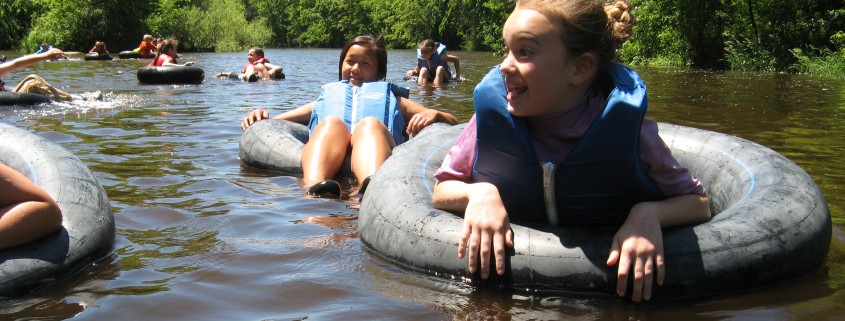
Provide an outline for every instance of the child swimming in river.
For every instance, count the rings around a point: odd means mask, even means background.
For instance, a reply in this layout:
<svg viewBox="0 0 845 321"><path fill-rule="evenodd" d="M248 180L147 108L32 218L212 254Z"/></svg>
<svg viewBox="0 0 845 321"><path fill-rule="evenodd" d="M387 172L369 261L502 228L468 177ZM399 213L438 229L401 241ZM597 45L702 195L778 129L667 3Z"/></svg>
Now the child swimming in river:
<svg viewBox="0 0 845 321"><path fill-rule="evenodd" d="M337 198L341 196L340 184L332 179L339 170L348 152L350 152L352 168L358 183L359 192L363 194L370 177L390 155L395 146L405 141L405 134L414 135L427 125L437 121L455 124L458 120L452 114L427 108L408 99L408 90L384 81L387 73L387 51L380 41L370 36L358 36L349 41L342 49L338 69L339 81L324 85L317 100L273 117L309 125L310 136L302 152L303 179L310 195ZM357 108L358 114L354 116L344 116L350 107L344 96L348 89L355 89L359 96L379 94L382 100L380 104L367 104ZM258 109L249 112L240 124L244 130L255 122L271 117L266 109Z"/></svg>
<svg viewBox="0 0 845 321"><path fill-rule="evenodd" d="M153 60L151 62L149 66L190 66L195 64L195 61L189 61L183 64L178 64L177 60L178 56L178 50L177 52L178 42L174 39L167 39L162 41L158 44L157 53Z"/></svg>
<svg viewBox="0 0 845 321"><path fill-rule="evenodd" d="M93 54L95 53L100 56L106 56L110 55L110 54L104 42L100 41L96 41L94 47L93 47L89 50L89 54Z"/></svg>
<svg viewBox="0 0 845 321"><path fill-rule="evenodd" d="M440 42L436 42L431 39L425 39L419 43L417 47L418 57L418 62L416 67L406 72L406 79L411 79L416 76L416 80L418 84L423 85L430 83L436 85L443 84L453 79L459 81L467 80L461 75L460 68L460 60L457 56L448 54L446 50L446 46ZM448 64L450 61L454 64L456 73L454 78L453 78Z"/></svg>
<svg viewBox="0 0 845 321"><path fill-rule="evenodd" d="M27 76L22 80L13 88L9 89L5 88L5 83L0 79L0 91L4 91L8 90L12 92L23 93L33 93L42 94L47 96L54 100L63 101L68 101L74 99L71 95L51 85L43 78L34 74ZM45 60L55 60L65 58L65 53L61 50L56 48L52 48L43 53L26 55L10 61L0 64L0 78L13 71L36 63Z"/></svg>
<svg viewBox="0 0 845 321"><path fill-rule="evenodd" d="M279 65L271 64L269 60L265 57L263 49L259 47L253 47L248 52L248 62L244 65L240 74L225 72L216 74L212 77L219 78L236 78L250 82L254 82L260 79L266 80L279 79L283 79L285 76L283 72L283 67Z"/></svg>
<svg viewBox="0 0 845 321"><path fill-rule="evenodd" d="M617 265L617 295L624 297L629 289L628 278L632 275L631 296L632 301L650 300L654 282L660 285L664 279L662 228L705 221L710 217L709 200L701 183L679 164L658 135L656 122L643 118L646 112L645 87L634 71L614 63L616 50L630 35L633 20L628 2L619 0L607 5L602 0L519 0L503 27L506 58L479 83L474 94L476 112L436 173L433 200L435 207L463 214L464 220L457 256L467 257L469 273L480 272L482 278L488 278L492 264L497 274L504 275L506 248L513 248L513 234L509 221L532 224L618 226L606 264Z"/></svg>

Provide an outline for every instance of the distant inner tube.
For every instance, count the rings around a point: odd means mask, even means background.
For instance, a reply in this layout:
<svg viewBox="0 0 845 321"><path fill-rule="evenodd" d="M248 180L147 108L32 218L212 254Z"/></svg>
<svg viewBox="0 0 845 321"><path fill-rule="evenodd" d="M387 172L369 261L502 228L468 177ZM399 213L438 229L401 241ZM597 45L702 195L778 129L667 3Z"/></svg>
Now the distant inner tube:
<svg viewBox="0 0 845 321"><path fill-rule="evenodd" d="M203 69L195 66L145 66L138 70L137 75L139 82L146 84L199 84L203 82L204 78L204 73Z"/></svg>
<svg viewBox="0 0 845 321"><path fill-rule="evenodd" d="M118 53L118 57L121 59L138 59L142 58L142 56L139 52L131 51L133 50L128 50L126 51L122 51Z"/></svg>
<svg viewBox="0 0 845 321"><path fill-rule="evenodd" d="M0 91L0 106L19 105L31 105L43 103L50 103L51 99L47 96L42 94L30 93L19 93L7 91Z"/></svg>
<svg viewBox="0 0 845 321"><path fill-rule="evenodd" d="M113 60L113 57L110 55L102 55L95 53L89 53L84 56L84 60L88 61L105 60Z"/></svg>

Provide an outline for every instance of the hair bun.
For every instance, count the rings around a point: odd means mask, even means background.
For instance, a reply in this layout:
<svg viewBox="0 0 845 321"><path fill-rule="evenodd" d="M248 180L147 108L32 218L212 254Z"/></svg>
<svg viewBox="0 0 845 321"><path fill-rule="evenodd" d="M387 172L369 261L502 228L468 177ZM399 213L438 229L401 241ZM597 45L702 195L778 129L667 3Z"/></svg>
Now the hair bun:
<svg viewBox="0 0 845 321"><path fill-rule="evenodd" d="M604 10L608 16L614 38L616 39L617 45L621 45L631 37L633 26L635 23L634 17L631 13L632 6L625 0L617 0L613 2L605 4Z"/></svg>

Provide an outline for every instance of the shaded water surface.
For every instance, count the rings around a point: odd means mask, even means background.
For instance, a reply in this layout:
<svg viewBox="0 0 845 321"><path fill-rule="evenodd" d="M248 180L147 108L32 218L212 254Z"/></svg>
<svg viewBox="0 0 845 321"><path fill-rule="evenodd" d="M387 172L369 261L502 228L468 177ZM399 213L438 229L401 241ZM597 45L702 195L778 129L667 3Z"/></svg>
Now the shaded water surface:
<svg viewBox="0 0 845 321"><path fill-rule="evenodd" d="M74 94L102 92L102 101L79 101L32 107L0 107L0 121L33 131L73 152L93 170L108 193L116 216L117 238L114 253L70 280L22 298L0 302L0 316L31 319L127 320L174 319L229 320L381 319L402 320L473 319L750 320L837 319L845 314L844 198L839 187L845 186L845 87L843 81L800 76L637 68L649 85L650 118L732 134L763 144L789 157L812 175L826 195L834 221L834 237L828 259L820 270L789 283L747 293L690 301L660 301L642 305L611 297L542 296L488 289L476 289L461 283L403 270L368 253L357 237L354 202L304 198L298 179L243 167L238 162L239 121L251 108L268 107L273 115L316 99L321 84L337 79L338 50L269 49L266 57L284 66L288 79L272 82L247 83L209 78L214 72L238 70L246 60L246 53L215 53L185 54L185 59L198 61L207 73L203 85L172 86L138 85L135 73L147 60L83 61L79 59L41 63L2 78L12 85L31 72ZM499 59L488 53L458 52L468 82L440 88L421 88L401 80L404 71L415 63L412 51L390 51L389 79L411 88L411 98L428 106L448 110L466 122L472 114L472 88ZM314 224L312 218L329 218L330 224Z"/></svg>

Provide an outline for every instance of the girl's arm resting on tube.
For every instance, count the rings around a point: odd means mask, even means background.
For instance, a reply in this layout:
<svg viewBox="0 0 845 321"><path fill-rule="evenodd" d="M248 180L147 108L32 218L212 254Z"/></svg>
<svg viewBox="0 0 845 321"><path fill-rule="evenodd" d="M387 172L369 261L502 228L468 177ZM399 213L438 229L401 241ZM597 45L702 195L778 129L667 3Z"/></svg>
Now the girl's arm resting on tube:
<svg viewBox="0 0 845 321"><path fill-rule="evenodd" d="M458 123L457 117L449 113L427 108L420 104L404 97L400 97L400 108L403 115L407 122L406 131L412 136L416 134L425 127L435 122L444 122L453 125Z"/></svg>
<svg viewBox="0 0 845 321"><path fill-rule="evenodd" d="M307 124L310 120L312 110L316 102L311 102L273 117L275 119L279 119L286 120L303 124ZM260 108L251 111L242 119L241 126L243 130L258 121L261 120L270 118L269 112L266 109Z"/></svg>
<svg viewBox="0 0 845 321"><path fill-rule="evenodd" d="M662 285L665 275L662 228L701 222L708 220L711 216L708 197L703 195L690 194L672 197L663 201L638 203L631 210L627 218L614 237L607 263L608 267L619 263L617 278L617 295L624 296L627 291L627 282L629 274L633 274L632 295L631 299L636 302L643 300L650 300L656 271L656 280L658 285Z"/></svg>
<svg viewBox="0 0 845 321"><path fill-rule="evenodd" d="M489 276L489 271L491 256L495 261L497 275L505 275L505 264L506 248L513 248L513 232L510 227L507 213L505 209L497 188L493 185L488 183L467 183L455 180L447 181L438 181L434 188L433 201L436 208L442 209L458 213L464 212L464 222L458 246L458 255L461 259L466 256L470 274L474 274L480 265L481 277L485 279Z"/></svg>

